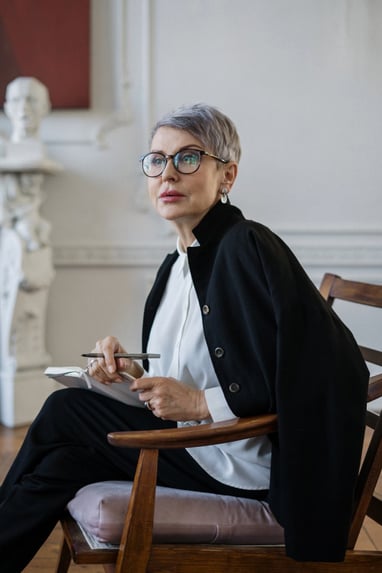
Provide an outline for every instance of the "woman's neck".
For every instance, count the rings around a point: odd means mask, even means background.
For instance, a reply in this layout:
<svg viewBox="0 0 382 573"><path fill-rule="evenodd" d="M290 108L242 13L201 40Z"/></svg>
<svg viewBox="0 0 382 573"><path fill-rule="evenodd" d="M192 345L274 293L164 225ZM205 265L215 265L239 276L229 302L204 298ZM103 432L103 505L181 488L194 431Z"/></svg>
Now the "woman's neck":
<svg viewBox="0 0 382 573"><path fill-rule="evenodd" d="M189 225L179 225L178 222L175 225L179 241L179 245L182 250L186 253L187 248L193 244L196 239L192 231L193 227L191 229Z"/></svg>

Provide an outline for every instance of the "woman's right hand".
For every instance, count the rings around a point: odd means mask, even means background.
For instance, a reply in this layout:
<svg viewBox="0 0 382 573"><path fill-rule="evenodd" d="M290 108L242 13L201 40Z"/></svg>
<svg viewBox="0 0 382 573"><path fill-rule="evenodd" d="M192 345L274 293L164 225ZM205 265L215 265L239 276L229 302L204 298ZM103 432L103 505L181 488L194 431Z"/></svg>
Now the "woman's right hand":
<svg viewBox="0 0 382 573"><path fill-rule="evenodd" d="M108 336L103 339L97 341L95 347L92 352L104 354L104 358L95 358L88 360L88 371L91 376L97 380L105 384L109 384L113 382L121 382L125 379L118 373L125 370L135 377L140 376L142 370L139 365L132 360L127 358L114 358L114 353L127 353L116 337Z"/></svg>

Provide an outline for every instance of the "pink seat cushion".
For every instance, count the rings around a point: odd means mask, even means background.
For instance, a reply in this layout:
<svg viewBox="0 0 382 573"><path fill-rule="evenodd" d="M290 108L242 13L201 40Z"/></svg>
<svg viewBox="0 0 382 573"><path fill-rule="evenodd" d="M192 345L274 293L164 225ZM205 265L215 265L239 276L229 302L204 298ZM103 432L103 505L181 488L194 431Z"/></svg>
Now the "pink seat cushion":
<svg viewBox="0 0 382 573"><path fill-rule="evenodd" d="M272 514L267 503L249 499L169 488L158 486L156 492L156 500L154 522L154 542L165 543L254 544L284 544L283 530ZM68 509L75 520L81 524L84 529L101 541L117 544L120 539L132 485L129 481L109 481L91 484L80 489L68 505Z"/></svg>

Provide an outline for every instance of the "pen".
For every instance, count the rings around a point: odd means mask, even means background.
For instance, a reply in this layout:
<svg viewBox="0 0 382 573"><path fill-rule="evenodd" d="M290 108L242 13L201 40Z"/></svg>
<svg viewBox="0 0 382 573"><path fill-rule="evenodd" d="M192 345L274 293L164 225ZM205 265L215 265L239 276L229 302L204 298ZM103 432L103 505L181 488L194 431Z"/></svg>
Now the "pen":
<svg viewBox="0 0 382 573"><path fill-rule="evenodd" d="M146 353L114 353L114 358L122 358L139 359L160 358L160 354ZM84 353L80 355L84 357L95 358L104 358L104 354L102 353L90 352L88 353Z"/></svg>

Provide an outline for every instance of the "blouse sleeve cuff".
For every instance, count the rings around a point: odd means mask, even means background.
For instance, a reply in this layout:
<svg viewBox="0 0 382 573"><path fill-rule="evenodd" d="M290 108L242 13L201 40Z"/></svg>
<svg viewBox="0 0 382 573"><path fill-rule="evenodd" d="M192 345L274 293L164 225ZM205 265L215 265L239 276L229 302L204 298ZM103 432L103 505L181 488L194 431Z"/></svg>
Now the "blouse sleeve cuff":
<svg viewBox="0 0 382 573"><path fill-rule="evenodd" d="M223 390L219 387L213 387L205 390L205 396L210 414L211 417L214 422L222 421L238 417L233 414L233 413L229 407L227 402L224 396Z"/></svg>

